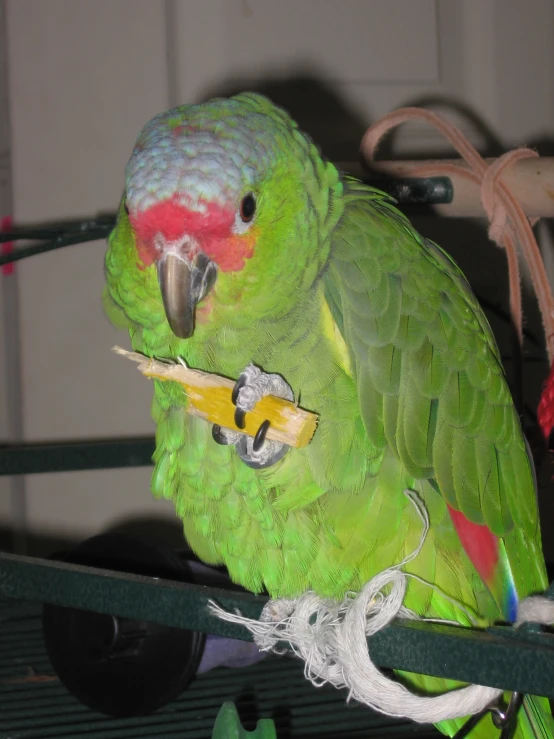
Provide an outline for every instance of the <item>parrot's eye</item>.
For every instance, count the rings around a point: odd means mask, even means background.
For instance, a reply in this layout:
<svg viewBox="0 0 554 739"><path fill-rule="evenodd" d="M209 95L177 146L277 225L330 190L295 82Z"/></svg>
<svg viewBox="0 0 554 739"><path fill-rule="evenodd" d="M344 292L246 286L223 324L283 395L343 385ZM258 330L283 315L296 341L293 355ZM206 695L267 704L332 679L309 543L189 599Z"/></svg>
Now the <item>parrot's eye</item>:
<svg viewBox="0 0 554 739"><path fill-rule="evenodd" d="M252 193L248 193L242 200L240 206L240 214L242 221L246 223L251 221L254 215L256 207L256 203L254 197Z"/></svg>

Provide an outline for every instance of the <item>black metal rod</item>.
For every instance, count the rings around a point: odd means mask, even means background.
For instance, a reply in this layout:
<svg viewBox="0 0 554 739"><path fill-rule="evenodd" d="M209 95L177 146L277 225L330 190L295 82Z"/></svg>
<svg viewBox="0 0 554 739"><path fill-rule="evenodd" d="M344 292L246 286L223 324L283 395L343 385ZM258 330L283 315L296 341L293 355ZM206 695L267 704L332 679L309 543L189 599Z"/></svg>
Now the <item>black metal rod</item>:
<svg viewBox="0 0 554 739"><path fill-rule="evenodd" d="M8 231L0 231L0 243L6 242L29 241L46 241L61 240L68 236L74 236L81 235L86 237L92 233L103 233L108 232L114 227L116 220L114 215L103 219L90 219L80 222L67 221L47 227L37 227L19 228Z"/></svg>
<svg viewBox="0 0 554 739"><path fill-rule="evenodd" d="M116 222L116 216L111 214L100 218L81 221L67 221L48 227L34 227L15 229L9 232L0 232L0 243L27 240L42 242L16 249L7 254L0 255L0 266L70 245L92 241L106 239ZM422 178L389 178L368 176L363 179L365 183L390 195L401 205L431 205L451 203L453 198L453 188L451 180L447 177L442 176Z"/></svg>
<svg viewBox="0 0 554 739"><path fill-rule="evenodd" d="M400 206L407 205L429 205L448 204L452 202L454 195L453 185L450 178L441 176L424 178L385 178L371 176L363 179L364 183L388 194L395 199Z"/></svg>
<svg viewBox="0 0 554 739"><path fill-rule="evenodd" d="M109 231L96 231L85 234L76 234L69 236L65 236L49 241L42 243L33 244L27 247L18 248L11 252L0 255L0 266L18 261L22 259L44 253L64 247L96 240L103 240L107 238Z"/></svg>

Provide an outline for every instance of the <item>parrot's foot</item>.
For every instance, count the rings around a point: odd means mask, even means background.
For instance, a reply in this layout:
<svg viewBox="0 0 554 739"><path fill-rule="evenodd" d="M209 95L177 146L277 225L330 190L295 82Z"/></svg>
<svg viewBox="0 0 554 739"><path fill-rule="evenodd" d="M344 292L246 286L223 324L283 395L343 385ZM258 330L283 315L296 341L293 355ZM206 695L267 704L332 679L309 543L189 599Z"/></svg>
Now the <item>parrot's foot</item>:
<svg viewBox="0 0 554 739"><path fill-rule="evenodd" d="M232 402L236 405L235 418L235 423L238 428L245 428L245 414L252 410L262 397L272 395L294 401L294 395L289 385L278 374L268 374L263 372L258 368L251 364L243 371L235 384L232 394ZM266 420L260 426L254 438L229 429L224 429L218 426L212 427L212 435L215 441L220 444L234 444L238 455L246 465L255 469L265 468L274 464L284 456L288 450L290 446L265 438L270 426L270 421Z"/></svg>
<svg viewBox="0 0 554 739"><path fill-rule="evenodd" d="M294 396L291 388L280 375L263 373L257 366L249 364L240 375L232 391L232 402L236 405L235 422L238 428L244 428L244 417L246 412L251 411L262 398L268 395L272 395L293 401Z"/></svg>
<svg viewBox="0 0 554 739"><path fill-rule="evenodd" d="M290 387L280 375L263 373L258 367L250 364L243 371L237 381L232 393L232 401L236 404L235 423L238 428L243 428L245 423L245 414L253 409L262 398L268 395L272 395L294 401L294 395ZM274 464L284 456L289 449L287 445L265 438L270 426L270 422L266 420L260 426L254 438L244 435L236 446L238 454L245 464L256 469L268 467Z"/></svg>

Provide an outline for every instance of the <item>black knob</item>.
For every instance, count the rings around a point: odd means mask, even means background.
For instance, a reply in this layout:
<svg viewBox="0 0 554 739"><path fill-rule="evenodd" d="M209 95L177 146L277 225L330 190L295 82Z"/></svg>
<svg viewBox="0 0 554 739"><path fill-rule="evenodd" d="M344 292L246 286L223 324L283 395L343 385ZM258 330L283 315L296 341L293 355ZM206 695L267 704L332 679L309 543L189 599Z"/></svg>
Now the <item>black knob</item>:
<svg viewBox="0 0 554 739"><path fill-rule="evenodd" d="M66 688L83 703L93 709L111 716L120 717L149 714L177 697L187 686L195 674L204 648L205 636L199 632L177 629L152 623L52 605L43 605L43 629L46 648L55 671ZM190 569L172 550L155 542L123 534L104 534L85 541L73 550L58 558L73 563L188 582L193 580Z"/></svg>

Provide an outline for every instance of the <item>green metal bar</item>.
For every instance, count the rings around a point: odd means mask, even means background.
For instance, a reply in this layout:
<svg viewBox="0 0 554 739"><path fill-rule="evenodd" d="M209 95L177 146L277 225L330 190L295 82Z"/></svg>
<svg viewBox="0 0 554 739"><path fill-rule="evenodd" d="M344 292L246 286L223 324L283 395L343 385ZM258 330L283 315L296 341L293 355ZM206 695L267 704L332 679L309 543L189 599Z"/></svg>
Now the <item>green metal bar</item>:
<svg viewBox="0 0 554 739"><path fill-rule="evenodd" d="M6 596L45 602L158 623L246 640L251 636L242 627L221 621L209 613L207 606L209 600L213 600L226 610L233 611L237 609L245 616L258 619L267 598L237 591L217 589L9 554L0 554L0 591ZM373 661L380 666L433 675L554 698L554 647L551 636L526 629L515 630L507 627L481 631L429 623L399 620L368 640Z"/></svg>
<svg viewBox="0 0 554 739"><path fill-rule="evenodd" d="M152 464L152 456L155 446L153 437L141 437L60 443L18 444L0 446L0 476L53 472L148 466Z"/></svg>
<svg viewBox="0 0 554 739"><path fill-rule="evenodd" d="M213 598L224 608L232 611L238 608L245 615L258 618L267 599L238 591L224 590L72 564L0 552L0 592L6 596L42 602L155 622L175 627L201 631L237 638L248 638L241 627L222 622L207 611L207 602Z"/></svg>

